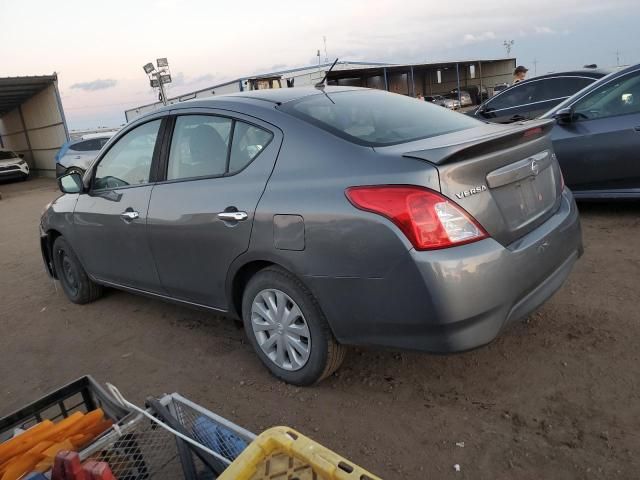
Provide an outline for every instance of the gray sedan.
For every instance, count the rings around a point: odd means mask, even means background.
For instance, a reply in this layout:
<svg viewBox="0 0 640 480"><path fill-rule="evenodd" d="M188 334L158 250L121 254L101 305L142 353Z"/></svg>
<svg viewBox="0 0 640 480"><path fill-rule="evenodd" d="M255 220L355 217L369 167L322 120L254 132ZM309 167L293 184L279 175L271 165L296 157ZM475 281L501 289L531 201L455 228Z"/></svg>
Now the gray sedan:
<svg viewBox="0 0 640 480"><path fill-rule="evenodd" d="M247 336L261 361L278 379L305 386L325 378L338 368L349 344L447 353L472 349L492 341L507 324L530 314L562 285L582 251L578 213L571 193L564 187L548 133L552 120L506 126L484 123L425 102L381 91L339 87L253 91L172 105L127 125L106 145L83 178L74 173L58 179L63 194L45 210L41 220L41 249L48 273L59 279L68 298L77 304L98 300L105 286L223 313L243 320Z"/></svg>

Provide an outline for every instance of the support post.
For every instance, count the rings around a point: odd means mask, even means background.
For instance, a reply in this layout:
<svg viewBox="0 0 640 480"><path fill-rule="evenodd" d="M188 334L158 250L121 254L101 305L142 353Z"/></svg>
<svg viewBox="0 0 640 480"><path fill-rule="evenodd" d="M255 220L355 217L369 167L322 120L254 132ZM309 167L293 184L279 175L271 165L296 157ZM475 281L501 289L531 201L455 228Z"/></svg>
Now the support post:
<svg viewBox="0 0 640 480"><path fill-rule="evenodd" d="M18 110L19 108L19 114L21 122L21 123L27 144L28 149L30 153L31 165L29 165L30 168L34 168L35 162L35 161L31 144L29 136L24 118L22 109L22 105L19 105Z"/></svg>
<svg viewBox="0 0 640 480"><path fill-rule="evenodd" d="M383 68L384 80L385 90L388 91L389 91L387 75L387 71L386 67Z"/></svg>
<svg viewBox="0 0 640 480"><path fill-rule="evenodd" d="M415 87L414 74L414 70L412 65L410 68L411 86L411 96L415 97L416 95Z"/></svg>
<svg viewBox="0 0 640 480"><path fill-rule="evenodd" d="M457 85L458 98L460 106L461 107L462 107L461 98L460 81L459 66L459 65L460 64L456 63L456 67Z"/></svg>

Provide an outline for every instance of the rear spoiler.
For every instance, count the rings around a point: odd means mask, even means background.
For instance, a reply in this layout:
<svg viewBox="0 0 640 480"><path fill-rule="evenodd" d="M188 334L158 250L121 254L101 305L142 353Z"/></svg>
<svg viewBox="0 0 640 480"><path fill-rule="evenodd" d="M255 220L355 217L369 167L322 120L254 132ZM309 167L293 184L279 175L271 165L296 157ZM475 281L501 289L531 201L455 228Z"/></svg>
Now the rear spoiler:
<svg viewBox="0 0 640 480"><path fill-rule="evenodd" d="M403 153L402 157L414 158L428 161L437 165L459 161L512 147L541 137L547 134L555 122L552 118L542 120L536 120L515 124L509 129L473 138L462 142L431 149L421 150Z"/></svg>

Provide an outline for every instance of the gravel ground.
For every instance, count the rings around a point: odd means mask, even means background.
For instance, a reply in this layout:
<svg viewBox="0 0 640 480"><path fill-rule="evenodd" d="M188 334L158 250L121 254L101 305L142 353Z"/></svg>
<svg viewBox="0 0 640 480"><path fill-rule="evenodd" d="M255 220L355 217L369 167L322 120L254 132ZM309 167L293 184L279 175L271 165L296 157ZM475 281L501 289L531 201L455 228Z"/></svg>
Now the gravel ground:
<svg viewBox="0 0 640 480"><path fill-rule="evenodd" d="M112 290L100 301L83 307L71 304L44 271L38 245L37 222L44 205L58 195L53 181L38 178L24 183L0 184L0 378L0 415L4 415L84 373L115 384L133 401L142 403L146 395L177 391L254 432L279 424L292 426L384 478L527 479L636 479L640 470L640 348L640 203L581 205L585 252L565 286L539 312L509 329L490 346L464 354L445 356L353 349L339 372L315 388L295 388L276 381L262 367L234 323L220 317Z"/></svg>

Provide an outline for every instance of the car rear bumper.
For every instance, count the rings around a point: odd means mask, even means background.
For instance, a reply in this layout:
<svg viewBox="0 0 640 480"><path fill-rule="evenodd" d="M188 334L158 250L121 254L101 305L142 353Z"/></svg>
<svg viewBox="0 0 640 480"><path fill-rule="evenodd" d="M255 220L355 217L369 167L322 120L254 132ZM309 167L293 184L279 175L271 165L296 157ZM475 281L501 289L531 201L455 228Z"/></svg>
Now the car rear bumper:
<svg viewBox="0 0 640 480"><path fill-rule="evenodd" d="M578 211L569 190L564 193L560 208L548 221L507 247L491 239L448 249L421 252L413 250L384 278L376 279L309 278L310 287L318 299L338 340L346 344L379 346L444 353L469 350L491 342L506 324L525 317L540 306L561 287L582 252L582 242Z"/></svg>

